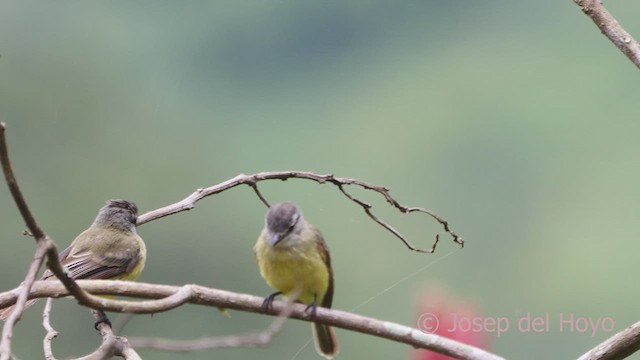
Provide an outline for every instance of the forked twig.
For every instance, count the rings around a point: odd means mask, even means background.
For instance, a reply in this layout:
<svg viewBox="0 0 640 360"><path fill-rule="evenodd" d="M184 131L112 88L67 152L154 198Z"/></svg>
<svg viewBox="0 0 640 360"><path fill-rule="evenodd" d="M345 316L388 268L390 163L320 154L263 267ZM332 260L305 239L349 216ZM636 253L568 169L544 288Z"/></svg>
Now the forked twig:
<svg viewBox="0 0 640 360"><path fill-rule="evenodd" d="M102 343L96 351L75 360L99 360L108 359L117 356L127 360L141 360L141 358L135 351L127 339L123 337L115 336L108 321L105 323L106 316L102 311L96 310L92 310L94 317L99 323L96 325L103 339ZM43 326L47 332L43 342L45 360L56 360L52 350L52 340L59 334L52 326L50 320L50 315L52 304L52 298L48 298L43 313Z"/></svg>
<svg viewBox="0 0 640 360"><path fill-rule="evenodd" d="M338 187L341 192L350 200L361 206L369 217L402 241L410 250L425 253L433 253L438 237L430 249L418 248L406 239L401 233L379 218L371 211L372 205L353 196L345 190L345 186L350 185L356 186L373 191L383 196L388 203L403 213L421 212L428 215L440 223L444 229L452 238L454 242L464 246L464 240L449 227L449 223L443 218L432 211L421 207L409 207L401 204L390 195L390 189L383 186L373 185L363 181L349 178L337 177L331 174L322 175L303 171L274 171L272 172L262 172L251 175L240 174L233 178L211 187L198 189L186 198L173 204L140 215L137 222L138 226L148 222L154 220L180 212L193 209L198 201L208 196L214 195L240 185L247 185L252 188L263 203L269 208L269 204L258 190L257 183L266 180L287 180L293 178L311 180L321 184L330 183Z"/></svg>

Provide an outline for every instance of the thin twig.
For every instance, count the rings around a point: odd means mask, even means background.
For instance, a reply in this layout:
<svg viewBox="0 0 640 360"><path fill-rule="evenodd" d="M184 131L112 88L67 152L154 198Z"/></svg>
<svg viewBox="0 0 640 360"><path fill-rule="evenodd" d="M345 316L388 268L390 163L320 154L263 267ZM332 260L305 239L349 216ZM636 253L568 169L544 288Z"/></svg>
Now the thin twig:
<svg viewBox="0 0 640 360"><path fill-rule="evenodd" d="M11 164L5 135L6 125L4 122L0 122L0 161L2 165L3 171L7 184L17 206L31 234L37 239L43 239L46 235L43 230L39 227L30 211L26 202L21 192L13 171Z"/></svg>
<svg viewBox="0 0 640 360"><path fill-rule="evenodd" d="M187 352L223 348L252 347L265 346L269 344L272 340L282 329L285 323L293 311L292 301L287 301L284 309L278 316L267 328L259 332L253 332L241 335L214 337L209 337L193 340L179 340L145 337L130 338L129 341L134 348L147 348L159 350L185 353Z"/></svg>
<svg viewBox="0 0 640 360"><path fill-rule="evenodd" d="M269 203L259 190L257 184L258 183L250 183L249 186L253 188L254 191L260 200L265 204L267 208L270 208L271 206Z"/></svg>
<svg viewBox="0 0 640 360"><path fill-rule="evenodd" d="M102 360L117 356L121 357L128 360L142 360L131 346L127 339L123 337L115 336L103 311L96 310L92 310L94 317L100 323L97 323L97 328L103 339L102 343L97 350L85 356L75 359L76 360ZM59 333L51 326L50 319L52 297L47 300L43 314L43 325L46 329L47 333L44 339L44 348L45 360L57 360L53 354L51 345L52 341Z"/></svg>
<svg viewBox="0 0 640 360"><path fill-rule="evenodd" d="M264 204L269 205L257 189L257 183L266 180L287 180L293 178L311 180L321 184L330 183L338 187L343 194L349 199L362 207L366 214L374 221L382 226L398 238L411 250L426 253L432 253L437 242L432 245L431 249L418 248L411 243L398 231L372 213L372 205L354 197L345 190L345 186L352 185L376 192L383 196L388 203L403 213L421 212L428 215L440 223L448 234L452 237L453 241L463 246L464 242L462 238L450 228L448 222L431 210L419 207L408 207L400 203L390 195L390 189L383 186L372 185L361 180L337 177L331 174L321 175L309 172L299 171L275 171L271 172L262 172L251 175L240 174L233 178L211 187L198 189L186 198L173 204L143 214L138 217L137 226L151 221L180 212L193 209L196 203L205 197L217 194L240 185L246 185L251 186Z"/></svg>
<svg viewBox="0 0 640 360"><path fill-rule="evenodd" d="M3 328L2 336L0 342L0 360L6 360L12 357L11 352L11 341L14 326L21 316L24 309L28 294L33 283L42 264L45 254L50 262L54 267L57 263L56 275L60 277L63 282L66 277L58 261L58 255L55 245L45 232L40 228L32 214L20 189L11 165L5 133L6 127L6 123L0 122L0 160L5 178L10 191L30 233L35 237L37 247L35 255L21 288L21 293L16 304L15 309L6 321ZM70 286L69 290L73 290Z"/></svg>
<svg viewBox="0 0 640 360"><path fill-rule="evenodd" d="M108 294L159 300L143 301L131 301L108 299L104 298L101 309L106 311L144 313L152 313L166 311L175 306L162 300L181 292L188 293L187 303L278 316L288 305L281 301L274 301L273 306L266 310L262 306L264 298L250 295L209 288L197 285L174 286L110 280L79 280L78 284L89 293L104 295ZM317 308L315 316L310 318L305 304L293 304L290 317L300 320L316 322L375 336L448 355L460 359L498 360L503 358L475 347L433 334L425 333L417 329L398 324L333 309ZM35 281L30 294L30 298L41 297L62 297L70 295L68 290L57 281ZM12 304L15 300L20 289L18 288L0 294L0 308Z"/></svg>
<svg viewBox="0 0 640 360"><path fill-rule="evenodd" d="M98 322L97 327L102 337L102 343L98 349L92 353L74 360L101 360L108 359L115 356L121 357L126 360L141 360L141 358L131 346L129 342L125 337L117 336L112 331L111 326L103 311L99 310L92 310L94 317Z"/></svg>
<svg viewBox="0 0 640 360"><path fill-rule="evenodd" d="M0 360L7 360L12 357L11 350L11 341L13 334L13 329L16 323L20 318L24 309L28 294L43 261L46 249L41 245L47 237L37 224L28 207L19 187L12 168L9 156L5 133L6 127L6 123L0 122L0 161L7 185L22 216L31 233L34 234L39 245L37 249L22 286L22 290L17 302L15 310L6 321L3 327L2 336L0 340Z"/></svg>
<svg viewBox="0 0 640 360"><path fill-rule="evenodd" d="M439 236L440 235L436 234L436 240L432 245L431 249L420 249L415 247L405 239L403 235L398 231L394 228L374 215L371 211L372 206L368 203L362 201L354 197L346 191L342 185L338 185L340 191L347 197L351 200L362 206L366 214L376 222L386 229L398 238L411 250L424 253L433 253L439 240ZM454 241L459 243L463 247L464 243L461 238L456 238L457 235L454 234ZM445 221L445 229L448 227Z"/></svg>
<svg viewBox="0 0 640 360"><path fill-rule="evenodd" d="M44 259L44 255L46 250L43 246L38 246L33 260L30 265L24 281L18 289L19 294L14 311L11 314L6 320L3 328L2 337L0 343L0 359L11 359L11 341L15 325L20 318L25 308L29 293Z"/></svg>
<svg viewBox="0 0 640 360"><path fill-rule="evenodd" d="M624 330L614 335L596 347L580 357L578 360L618 360L626 358L640 349L640 322L637 322Z"/></svg>
<svg viewBox="0 0 640 360"><path fill-rule="evenodd" d="M604 6L601 0L573 0L582 10L588 16L589 16L596 25L607 38L616 46L640 69L640 44L622 27L608 10Z"/></svg>
<svg viewBox="0 0 640 360"><path fill-rule="evenodd" d="M45 337L43 341L43 347L45 356L45 360L56 360L53 354L52 349L52 342L55 337L57 337L58 333L51 325L50 320L50 314L52 306L53 298L48 298L43 312L43 326L47 332Z"/></svg>

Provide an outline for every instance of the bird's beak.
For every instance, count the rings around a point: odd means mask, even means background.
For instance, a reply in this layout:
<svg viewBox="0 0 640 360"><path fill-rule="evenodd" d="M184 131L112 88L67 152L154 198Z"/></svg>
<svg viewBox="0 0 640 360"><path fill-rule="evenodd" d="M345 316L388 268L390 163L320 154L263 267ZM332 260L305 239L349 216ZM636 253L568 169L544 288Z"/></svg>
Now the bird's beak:
<svg viewBox="0 0 640 360"><path fill-rule="evenodd" d="M278 233L274 233L269 235L269 239L273 247L274 246L275 246L284 238L284 234Z"/></svg>

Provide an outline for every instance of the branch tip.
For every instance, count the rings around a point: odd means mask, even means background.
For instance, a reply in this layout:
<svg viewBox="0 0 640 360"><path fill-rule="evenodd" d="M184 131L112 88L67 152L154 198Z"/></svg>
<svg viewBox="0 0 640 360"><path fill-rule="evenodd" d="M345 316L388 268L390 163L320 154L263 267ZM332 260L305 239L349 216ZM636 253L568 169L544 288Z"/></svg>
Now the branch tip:
<svg viewBox="0 0 640 360"><path fill-rule="evenodd" d="M640 68L640 45L618 22L610 12L606 9L601 0L573 0L581 9L594 23L609 40L622 52L626 55L633 64Z"/></svg>

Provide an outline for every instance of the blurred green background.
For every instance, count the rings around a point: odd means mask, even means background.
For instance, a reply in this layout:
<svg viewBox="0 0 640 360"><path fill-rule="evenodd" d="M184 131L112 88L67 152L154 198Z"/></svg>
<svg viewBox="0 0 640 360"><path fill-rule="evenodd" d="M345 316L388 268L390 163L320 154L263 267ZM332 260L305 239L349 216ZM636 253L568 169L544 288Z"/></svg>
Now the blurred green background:
<svg viewBox="0 0 640 360"><path fill-rule="evenodd" d="M558 317L613 318L616 332L640 319L636 301L639 292L629 282L637 268L638 240L639 169L638 70L605 38L572 1L495 1L337 2L70 2L3 1L0 5L0 118L7 123L10 150L20 184L40 224L62 248L87 227L107 198L134 199L143 213L179 200L201 187L214 185L240 173L296 169L352 177L389 187L402 204L428 207L446 218L467 241L463 250L444 237L435 255L412 253L332 187L301 180L260 184L269 201L294 200L323 232L331 248L337 281L334 308L350 310L392 285L397 285L355 310L361 314L415 326L420 292L432 282L443 284L461 300L474 303L488 317L509 317L512 329L492 340L492 351L512 359L575 358L613 333L559 331ZM140 281L173 284L193 283L263 296L271 291L260 277L251 249L262 226L265 208L248 187L240 187L200 202L194 210L145 224L138 230L148 243L149 259ZM181 339L244 333L266 327L273 318L236 312L229 319L210 308L188 306L166 313L135 317L124 330L127 336L157 336ZM19 285L33 254L34 242L20 234L25 227L4 185L0 186L1 291ZM141 349L144 358L182 359L290 359L310 337L309 324L291 320L269 348L216 350L179 355ZM69 300L56 300L52 322L62 335L53 343L57 357L81 355L99 344L89 312ZM411 352L407 346L338 329L342 359L403 359ZM379 215L425 248L442 228L425 216L401 216L374 193L353 191L375 205ZM23 359L42 358L41 303L28 311L15 332L14 350ZM640 35L638 2L611 2L610 8L629 32ZM550 332L526 333L515 328L519 316L551 314ZM296 359L318 359L312 346L307 346Z"/></svg>

